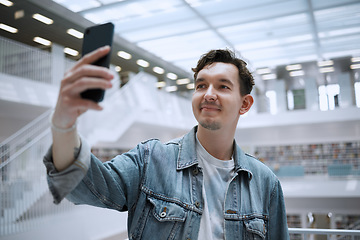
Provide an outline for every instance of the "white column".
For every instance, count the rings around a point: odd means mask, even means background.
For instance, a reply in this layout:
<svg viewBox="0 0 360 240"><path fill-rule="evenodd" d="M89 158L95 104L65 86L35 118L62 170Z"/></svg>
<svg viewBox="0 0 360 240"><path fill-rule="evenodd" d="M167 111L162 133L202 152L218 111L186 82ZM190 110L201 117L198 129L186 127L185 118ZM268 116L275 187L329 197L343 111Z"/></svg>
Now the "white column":
<svg viewBox="0 0 360 240"><path fill-rule="evenodd" d="M278 112L286 112L287 110L287 103L286 90L285 81L283 80L276 80L275 84L274 89L276 93L277 111Z"/></svg>
<svg viewBox="0 0 360 240"><path fill-rule="evenodd" d="M339 106L342 108L344 108L352 106L354 102L354 87L351 83L350 75L347 71L346 73L341 73L338 77L338 82L340 87Z"/></svg>
<svg viewBox="0 0 360 240"><path fill-rule="evenodd" d="M306 108L307 110L314 111L319 110L319 97L317 84L315 78L305 78L305 96Z"/></svg>
<svg viewBox="0 0 360 240"><path fill-rule="evenodd" d="M53 43L52 42L51 61L52 70L51 77L52 83L55 85L59 85L62 78L63 78L65 69L65 60L64 47L60 45Z"/></svg>

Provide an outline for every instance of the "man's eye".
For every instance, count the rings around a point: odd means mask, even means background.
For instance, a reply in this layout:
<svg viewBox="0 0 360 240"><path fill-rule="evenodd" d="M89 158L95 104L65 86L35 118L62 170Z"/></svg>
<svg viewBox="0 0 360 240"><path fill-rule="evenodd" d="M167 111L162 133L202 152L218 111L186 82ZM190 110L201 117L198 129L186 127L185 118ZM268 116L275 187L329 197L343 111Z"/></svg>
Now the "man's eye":
<svg viewBox="0 0 360 240"><path fill-rule="evenodd" d="M196 86L196 89L200 89L205 88L205 85L204 84L200 84Z"/></svg>
<svg viewBox="0 0 360 240"><path fill-rule="evenodd" d="M225 85L221 85L221 88L224 89L231 89L229 87Z"/></svg>

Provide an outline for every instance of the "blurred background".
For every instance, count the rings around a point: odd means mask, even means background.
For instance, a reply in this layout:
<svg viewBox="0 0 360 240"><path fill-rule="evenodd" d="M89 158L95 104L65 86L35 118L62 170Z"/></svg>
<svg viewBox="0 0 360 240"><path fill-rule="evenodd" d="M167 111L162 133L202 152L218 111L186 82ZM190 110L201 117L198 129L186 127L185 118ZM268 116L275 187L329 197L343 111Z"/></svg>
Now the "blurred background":
<svg viewBox="0 0 360 240"><path fill-rule="evenodd" d="M107 22L114 22L115 32L110 68L115 73L114 87L106 93L102 112L88 112L80 118L79 130L92 146L93 153L104 161L132 148L140 141L154 137L164 141L183 135L196 124L191 108L191 98L194 86L191 68L195 66L201 55L212 49L229 48L246 61L255 78L255 87L252 93L256 101L251 111L240 119L235 137L237 142L244 150L257 157L272 169L281 181L284 191L289 227L299 229L314 229L307 239L360 239L350 233L327 236L316 233L316 229L337 229L360 230L360 0L167 0L74 0L0 0L0 239L64 239L126 239L126 214L84 206L76 207L66 201L55 207L48 191L42 158L51 143L48 119L57 99L59 84L64 74L81 56L82 39L85 28ZM303 234L293 230L290 239L305 239Z"/></svg>

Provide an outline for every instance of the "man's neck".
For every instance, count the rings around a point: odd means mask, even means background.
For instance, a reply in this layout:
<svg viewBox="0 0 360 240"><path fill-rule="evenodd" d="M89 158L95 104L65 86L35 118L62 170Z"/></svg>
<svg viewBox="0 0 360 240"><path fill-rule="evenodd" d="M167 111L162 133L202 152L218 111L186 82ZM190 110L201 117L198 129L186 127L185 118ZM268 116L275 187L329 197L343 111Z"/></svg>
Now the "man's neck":
<svg viewBox="0 0 360 240"><path fill-rule="evenodd" d="M204 128L199 125L198 127L197 136L201 144L206 150L206 151L214 157L221 160L227 160L231 159L233 153L234 131L232 134L220 129L218 130L209 130Z"/></svg>

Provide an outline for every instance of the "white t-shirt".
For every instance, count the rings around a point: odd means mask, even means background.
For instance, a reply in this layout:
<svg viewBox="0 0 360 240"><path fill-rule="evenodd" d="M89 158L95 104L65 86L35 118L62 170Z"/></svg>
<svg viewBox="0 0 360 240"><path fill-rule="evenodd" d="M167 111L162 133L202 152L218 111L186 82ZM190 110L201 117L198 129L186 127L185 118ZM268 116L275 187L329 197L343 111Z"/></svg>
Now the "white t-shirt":
<svg viewBox="0 0 360 240"><path fill-rule="evenodd" d="M199 161L199 165L203 170L203 186L204 208L203 214L201 218L198 240L215 240L224 239L224 201L226 192L229 184L232 178L235 174L234 169L234 160L219 160L208 153L200 143L196 136L197 142L196 147L197 157Z"/></svg>

